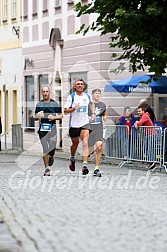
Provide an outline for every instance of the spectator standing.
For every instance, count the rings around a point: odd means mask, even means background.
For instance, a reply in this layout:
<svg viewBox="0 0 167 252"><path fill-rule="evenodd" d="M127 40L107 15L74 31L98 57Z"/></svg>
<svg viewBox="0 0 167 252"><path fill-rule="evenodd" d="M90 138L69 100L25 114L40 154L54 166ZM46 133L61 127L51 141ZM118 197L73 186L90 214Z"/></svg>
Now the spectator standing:
<svg viewBox="0 0 167 252"><path fill-rule="evenodd" d="M156 121L155 115L153 110L149 105L147 100L145 99L141 99L139 105L140 107L140 104L143 108L144 106L144 111L149 113L150 118L152 122L155 121Z"/></svg>
<svg viewBox="0 0 167 252"><path fill-rule="evenodd" d="M140 120L135 122L134 125L134 126L136 129L140 126L146 126L150 127L154 125L153 124L152 120L151 120L148 112L145 112L145 107L144 107L141 105L139 105L137 111L140 118ZM153 154L155 150L152 148L153 138L155 135L155 129L153 128L147 128L149 129L145 129L148 142L148 146L146 146L150 148L148 148L150 153L147 153L147 155L150 155L152 159L154 155ZM155 167L155 163L152 162L147 168L149 169L153 169ZM146 144L145 142L144 144Z"/></svg>
<svg viewBox="0 0 167 252"><path fill-rule="evenodd" d="M124 108L124 114L121 116L119 122L118 120L118 125L125 125L129 127L130 128L133 126L136 121L136 119L131 112L131 108L128 106Z"/></svg>
<svg viewBox="0 0 167 252"><path fill-rule="evenodd" d="M122 134L121 135L123 136L121 140L123 145L122 144L123 148L123 155L126 159L128 154L129 156L129 150L127 148L128 145L130 149L130 146L131 130L131 129L135 122L136 122L136 118L132 115L131 110L129 106L126 106L124 109L124 113L120 118L118 122L118 125L122 125L127 126L125 133L123 127L122 130L120 127L119 132L120 130L123 132L121 132Z"/></svg>

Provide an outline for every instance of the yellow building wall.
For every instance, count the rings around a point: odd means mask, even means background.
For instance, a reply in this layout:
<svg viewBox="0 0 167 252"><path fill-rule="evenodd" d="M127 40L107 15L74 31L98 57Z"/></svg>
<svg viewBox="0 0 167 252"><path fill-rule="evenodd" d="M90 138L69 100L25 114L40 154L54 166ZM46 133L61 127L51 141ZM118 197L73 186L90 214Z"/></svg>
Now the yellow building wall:
<svg viewBox="0 0 167 252"><path fill-rule="evenodd" d="M22 45L21 36L21 32L22 18L21 20L22 14L22 2L21 0L17 0L16 3L17 3L16 8L16 16L12 17L12 1L10 0L6 1L8 2L8 7L7 16L4 20L3 5L4 0L0 0L0 34L3 34L3 37L0 38L0 50L3 50L15 48L20 48ZM13 25L16 29L19 28L19 38L16 34L13 28Z"/></svg>
<svg viewBox="0 0 167 252"><path fill-rule="evenodd" d="M17 90L13 90L13 124L17 124Z"/></svg>

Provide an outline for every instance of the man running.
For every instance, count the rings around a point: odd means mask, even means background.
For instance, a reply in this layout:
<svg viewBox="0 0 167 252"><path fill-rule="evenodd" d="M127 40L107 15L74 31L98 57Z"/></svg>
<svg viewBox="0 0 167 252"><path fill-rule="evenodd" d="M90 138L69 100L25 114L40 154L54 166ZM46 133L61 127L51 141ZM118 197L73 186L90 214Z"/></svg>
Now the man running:
<svg viewBox="0 0 167 252"><path fill-rule="evenodd" d="M71 171L75 171L75 155L78 147L79 141L80 138L82 142L82 158L83 164L82 171L83 175L89 174L89 170L87 166L88 160L88 143L89 131L90 127L89 124L88 111L88 107L89 103L91 103L91 107L93 116L94 116L94 106L93 101L90 95L85 93L84 92L85 87L84 82L82 79L77 79L74 84L74 86L75 92L69 95L67 98L64 108L64 113L66 114L70 114L70 123L69 134L71 138L72 144L70 149L71 151L70 163L69 167Z"/></svg>
<svg viewBox="0 0 167 252"><path fill-rule="evenodd" d="M95 114L96 116L94 120L93 121L91 117L90 120L90 125L91 133L90 133L88 142L89 148L89 152L91 155L94 151L94 145L96 149L95 167L94 172L94 176L98 176L101 177L101 172L99 169L100 162L103 148L103 121L105 121L107 120L106 111L106 104L100 101L101 94L101 90L97 88L92 90L92 96L95 107ZM89 111L89 115L91 115L91 111Z"/></svg>
<svg viewBox="0 0 167 252"><path fill-rule="evenodd" d="M49 166L53 166L54 159L53 157L55 153L57 136L56 121L56 120L60 120L64 117L61 113L61 108L58 104L57 102L50 98L50 90L48 86L42 88L41 92L43 99L39 102L37 103L35 111L34 119L40 121L39 129L38 132L40 140L42 145L43 151L43 158L45 169L44 176L50 176L50 171Z"/></svg>

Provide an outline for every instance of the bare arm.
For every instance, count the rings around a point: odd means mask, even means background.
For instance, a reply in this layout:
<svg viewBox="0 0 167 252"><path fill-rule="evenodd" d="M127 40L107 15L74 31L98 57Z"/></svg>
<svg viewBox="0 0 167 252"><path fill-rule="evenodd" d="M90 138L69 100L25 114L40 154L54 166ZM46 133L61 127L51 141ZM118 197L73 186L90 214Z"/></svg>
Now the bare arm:
<svg viewBox="0 0 167 252"><path fill-rule="evenodd" d="M43 116L44 118L44 111L39 111L38 113L33 116L34 121L35 120L40 120Z"/></svg>
<svg viewBox="0 0 167 252"><path fill-rule="evenodd" d="M61 120L63 118L63 114L60 114L55 116L51 114L49 115L48 116L49 121L57 120Z"/></svg>
<svg viewBox="0 0 167 252"><path fill-rule="evenodd" d="M67 108L64 109L64 114L68 114L73 112L79 108L79 102L75 107Z"/></svg>
<svg viewBox="0 0 167 252"><path fill-rule="evenodd" d="M96 118L95 109L95 105L93 101L90 106L92 114L91 118L94 119Z"/></svg>

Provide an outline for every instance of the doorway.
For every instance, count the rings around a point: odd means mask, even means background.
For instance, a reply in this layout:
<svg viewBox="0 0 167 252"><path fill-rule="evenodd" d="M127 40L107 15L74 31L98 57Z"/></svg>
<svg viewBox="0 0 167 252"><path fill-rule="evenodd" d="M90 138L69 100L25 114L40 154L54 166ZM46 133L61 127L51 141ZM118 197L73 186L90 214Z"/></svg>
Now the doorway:
<svg viewBox="0 0 167 252"><path fill-rule="evenodd" d="M167 120L167 97L159 97L159 111L158 115L159 113L158 118L160 120Z"/></svg>

